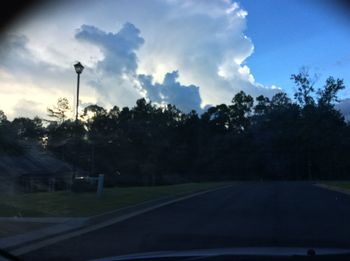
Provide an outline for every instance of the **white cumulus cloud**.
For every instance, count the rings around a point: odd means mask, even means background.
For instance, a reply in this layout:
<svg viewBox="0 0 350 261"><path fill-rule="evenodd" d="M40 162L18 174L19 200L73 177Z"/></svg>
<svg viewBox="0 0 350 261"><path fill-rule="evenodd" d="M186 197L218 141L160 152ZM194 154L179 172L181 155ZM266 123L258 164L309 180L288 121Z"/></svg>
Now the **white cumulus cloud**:
<svg viewBox="0 0 350 261"><path fill-rule="evenodd" d="M8 110L14 114L18 109L18 102L22 100L35 102L43 105L35 107L43 110L44 104L51 105L54 97L67 96L74 100L75 75L72 66L75 60L80 60L86 67L82 77L81 100L86 103L97 102L103 106L131 106L137 98L145 96L159 103L173 103L187 110L191 108L198 109L208 104L228 103L238 91L243 90L255 96L260 94L271 95L278 89L258 84L251 72L246 60L254 51L253 42L245 33L248 16L248 11L241 8L238 3L227 0L159 0L137 1L122 0L118 1L103 0L99 1L84 1L84 6L68 1L61 6L57 4L51 9L37 11L36 15L28 16L9 31L12 36L5 49L0 50L0 81L8 86L12 84L17 88L28 93L42 91L41 97L30 95L24 96L19 94L6 101ZM41 116L45 111L37 111ZM79 5L79 12L75 11Z"/></svg>

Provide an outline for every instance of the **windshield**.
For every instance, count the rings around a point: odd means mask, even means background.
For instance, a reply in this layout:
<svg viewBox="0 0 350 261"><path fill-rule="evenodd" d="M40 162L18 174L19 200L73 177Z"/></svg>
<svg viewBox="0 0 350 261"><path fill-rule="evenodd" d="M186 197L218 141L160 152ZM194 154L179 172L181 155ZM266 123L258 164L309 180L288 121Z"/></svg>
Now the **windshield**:
<svg viewBox="0 0 350 261"><path fill-rule="evenodd" d="M170 255L198 250L201 255L211 253L226 255L235 249L241 254L296 254L343 253L350 249L350 124L349 72L350 66L348 5L341 1L172 0L128 1L31 1L21 7L8 9L4 14L0 38L0 249L25 260L86 260L131 254L166 251Z"/></svg>

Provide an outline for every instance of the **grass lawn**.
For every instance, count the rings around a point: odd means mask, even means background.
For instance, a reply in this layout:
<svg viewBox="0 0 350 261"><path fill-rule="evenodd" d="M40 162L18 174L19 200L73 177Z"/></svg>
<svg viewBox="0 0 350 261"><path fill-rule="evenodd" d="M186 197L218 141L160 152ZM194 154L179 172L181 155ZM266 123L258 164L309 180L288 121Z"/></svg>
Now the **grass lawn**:
<svg viewBox="0 0 350 261"><path fill-rule="evenodd" d="M181 193L188 193L213 188L230 183L190 183L186 184L172 185L167 186L145 187L109 188L104 189L102 196L98 199L95 193L76 193L68 192L36 193L25 193L12 196L0 196L0 216L5 217L13 216L36 217L63 217L67 216L72 217L81 217L95 215L108 211L132 205L145 201L175 195Z"/></svg>
<svg viewBox="0 0 350 261"><path fill-rule="evenodd" d="M350 193L350 181L329 181L327 182L321 182L323 183L330 186L337 187L342 189L349 190Z"/></svg>

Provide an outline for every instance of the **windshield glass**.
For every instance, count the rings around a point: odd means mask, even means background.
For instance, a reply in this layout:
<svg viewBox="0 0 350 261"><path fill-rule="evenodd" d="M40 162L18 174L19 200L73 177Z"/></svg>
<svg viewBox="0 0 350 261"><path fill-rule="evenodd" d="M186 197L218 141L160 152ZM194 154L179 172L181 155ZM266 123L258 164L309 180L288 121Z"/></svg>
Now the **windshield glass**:
<svg viewBox="0 0 350 261"><path fill-rule="evenodd" d="M21 7L4 9L0 39L0 249L25 260L84 260L149 252L172 251L170 255L199 250L193 255L219 254L302 254L337 253L350 249L350 92L350 65L348 5L344 1L214 0L166 0L128 1L30 1Z"/></svg>

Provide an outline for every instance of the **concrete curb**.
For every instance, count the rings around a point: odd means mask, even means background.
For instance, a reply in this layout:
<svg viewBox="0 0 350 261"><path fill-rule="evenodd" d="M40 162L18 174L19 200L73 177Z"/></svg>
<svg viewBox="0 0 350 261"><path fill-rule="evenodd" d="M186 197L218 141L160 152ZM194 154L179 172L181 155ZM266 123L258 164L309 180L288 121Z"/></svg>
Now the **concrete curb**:
<svg viewBox="0 0 350 261"><path fill-rule="evenodd" d="M0 240L0 246L15 255L18 256L67 239L83 234L126 220L130 218L156 209L165 206L194 197L219 190L231 187L233 185L227 185L191 193L184 193L145 202L135 205L93 216L79 222L67 222L53 226L55 228L49 233L44 233L44 231L40 231L35 235L43 235L31 238L30 235L25 234L17 236L8 243L6 238Z"/></svg>
<svg viewBox="0 0 350 261"><path fill-rule="evenodd" d="M335 186L329 185L318 183L317 183L313 185L321 188L326 189L337 192L348 195L350 195L350 191L345 189L340 188Z"/></svg>
<svg viewBox="0 0 350 261"><path fill-rule="evenodd" d="M77 217L0 217L0 222L10 222L29 223L62 223L74 220L80 220L83 218Z"/></svg>
<svg viewBox="0 0 350 261"><path fill-rule="evenodd" d="M220 189L231 187L233 185L224 185L226 186L221 186L209 189L201 190L194 192L189 192L179 193L175 195L162 197L163 198L150 200L115 210L110 211L100 214L89 217L88 224L90 225L99 223L109 219L125 215L136 212L143 209L159 205L159 207L167 205L182 200L196 196L206 193L213 192Z"/></svg>

